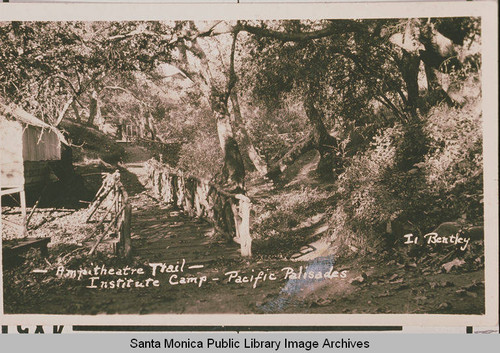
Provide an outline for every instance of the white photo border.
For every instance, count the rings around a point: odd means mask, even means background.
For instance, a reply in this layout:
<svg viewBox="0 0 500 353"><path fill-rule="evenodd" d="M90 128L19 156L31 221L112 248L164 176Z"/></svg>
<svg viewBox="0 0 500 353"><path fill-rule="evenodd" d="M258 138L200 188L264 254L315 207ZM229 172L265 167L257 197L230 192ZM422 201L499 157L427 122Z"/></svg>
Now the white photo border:
<svg viewBox="0 0 500 353"><path fill-rule="evenodd" d="M110 325L215 326L286 326L391 325L441 327L462 326L498 326L499 274L498 251L499 247L498 206L498 28L498 5L496 1L468 2L339 3L319 3L285 4L281 3L237 4L135 4L33 3L8 3L0 5L0 21L114 21L137 20L181 20L296 19L396 18L421 17L454 17L467 16L482 17L482 70L484 185L485 225L485 315L389 314L227 314L95 315L3 315L3 276L0 276L0 323L14 325L23 324Z"/></svg>

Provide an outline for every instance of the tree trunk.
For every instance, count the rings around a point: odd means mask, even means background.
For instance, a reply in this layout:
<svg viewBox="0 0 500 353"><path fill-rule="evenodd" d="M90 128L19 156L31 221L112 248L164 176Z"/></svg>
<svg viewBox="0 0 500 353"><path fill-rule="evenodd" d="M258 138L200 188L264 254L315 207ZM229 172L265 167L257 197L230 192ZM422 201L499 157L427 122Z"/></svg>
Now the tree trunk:
<svg viewBox="0 0 500 353"><path fill-rule="evenodd" d="M217 122L217 129L219 140L224 156L224 164L222 172L223 182L224 186L232 191L243 193L244 191L244 186L245 170L242 157L230 123L230 115L228 109L228 104L226 94L219 91L215 88L213 86L210 98L211 107Z"/></svg>
<svg viewBox="0 0 500 353"><path fill-rule="evenodd" d="M93 90L91 95L90 102L89 116L88 123L90 125L94 125L94 124L96 120L100 120L100 109L98 101L98 95L96 90Z"/></svg>
<svg viewBox="0 0 500 353"><path fill-rule="evenodd" d="M403 54L401 64L401 73L406 85L407 91L407 108L410 114L411 119L417 117L416 110L418 106L419 91L418 82L418 78L420 63L420 57L407 51L403 49Z"/></svg>
<svg viewBox="0 0 500 353"><path fill-rule="evenodd" d="M330 135L325 126L323 120L323 113L315 107L314 102L313 94L308 94L305 99L304 106L308 118L313 127L313 134L314 146L320 154L320 160L317 169L319 176L323 178L331 178L340 173L341 167L341 162L338 154L339 150L337 141L334 137Z"/></svg>
<svg viewBox="0 0 500 353"><path fill-rule="evenodd" d="M272 164L269 168L267 175L272 180L276 181L281 174L285 171L287 167L294 163L300 156L309 151L315 148L315 143L314 134L310 133L290 150L279 160L275 163Z"/></svg>
<svg viewBox="0 0 500 353"><path fill-rule="evenodd" d="M74 100L71 105L74 112L75 116L77 122L81 122L81 117L79 113L78 108L76 104L76 101Z"/></svg>
<svg viewBox="0 0 500 353"><path fill-rule="evenodd" d="M217 125L217 131L221 148L223 152L224 160L224 164L222 170L222 179L220 182L225 188L238 193L245 193L244 185L245 173L245 169L243 161L231 124L231 119L228 108L228 101L232 90L236 82L236 76L234 70L234 59L237 33L234 33L231 51L229 76L226 89L219 89L211 74L209 61L206 56L203 49L199 44L196 39L191 42L190 51L201 60L202 75L189 75L192 80L196 77L201 79L200 83L208 86L210 90L209 94L209 100ZM187 58L185 46L180 45L179 48L184 73L188 73L189 60Z"/></svg>
<svg viewBox="0 0 500 353"><path fill-rule="evenodd" d="M151 113L149 110L146 114L146 123L145 125L147 129L150 133L151 140L155 141L156 139L156 129L153 122L153 118Z"/></svg>
<svg viewBox="0 0 500 353"><path fill-rule="evenodd" d="M451 41L447 42L441 34L436 38L437 32L434 31L433 26L429 25L425 25L420 32L420 41L424 46L425 50L420 50L420 57L423 63L424 63L428 89L429 93L427 101L429 106L433 106L438 102L443 100L449 104L453 104L453 101L442 87L437 78L434 70L439 70L442 63L448 58L457 55L451 45ZM443 54L448 56L443 58Z"/></svg>
<svg viewBox="0 0 500 353"><path fill-rule="evenodd" d="M62 109L55 123L54 122L54 126L58 126L64 118L70 105L74 102L75 97L73 95L65 104Z"/></svg>
<svg viewBox="0 0 500 353"><path fill-rule="evenodd" d="M424 65L425 69L427 84L428 94L428 99L426 99L426 102L429 107L433 106L439 102L444 101L448 104L452 104L453 101L442 87L438 80L433 67L429 66L424 60Z"/></svg>
<svg viewBox="0 0 500 353"><path fill-rule="evenodd" d="M248 156L252 164L261 176L265 176L268 172L268 168L266 163L257 151L253 144L249 134L245 127L245 125L242 117L238 99L237 93L233 91L230 96L233 110L234 122L236 133L241 137L241 141L244 146L246 146Z"/></svg>
<svg viewBox="0 0 500 353"><path fill-rule="evenodd" d="M420 56L403 50L403 55L400 68L402 76L405 82L407 89L407 108L406 106L408 120L404 127L404 135L396 149L395 164L400 171L407 172L413 169L417 163L423 161L428 151L428 136L423 128L423 124L416 109L419 108L419 95L418 78L420 63Z"/></svg>
<svg viewBox="0 0 500 353"><path fill-rule="evenodd" d="M446 61L454 65L459 65L460 63L457 57L457 53L454 47L452 40L446 37L436 30L433 25L430 23L423 26L420 30L419 42L423 44L425 49L420 52L422 60L428 65L436 69L440 69L440 66Z"/></svg>
<svg viewBox="0 0 500 353"><path fill-rule="evenodd" d="M315 149L320 153L320 160L318 164L317 171L318 175L322 178L331 178L341 173L342 165L338 152L338 143L336 139L328 133L323 121L322 113L315 108L314 103L313 95L309 95L305 98L304 105L305 110L308 118L313 127L312 131L301 141L297 144L289 151L277 162L272 164L269 168L267 175L271 179L276 181L280 174L281 174L302 155L310 150Z"/></svg>

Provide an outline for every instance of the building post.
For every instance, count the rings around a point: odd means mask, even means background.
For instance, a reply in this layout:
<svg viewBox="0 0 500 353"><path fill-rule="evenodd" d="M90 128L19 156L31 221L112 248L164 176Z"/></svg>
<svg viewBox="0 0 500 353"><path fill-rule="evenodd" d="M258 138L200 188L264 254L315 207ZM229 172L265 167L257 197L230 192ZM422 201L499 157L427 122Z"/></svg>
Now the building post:
<svg viewBox="0 0 500 353"><path fill-rule="evenodd" d="M23 235L24 237L27 236L27 229L26 222L27 218L26 205L26 197L24 187L24 185L22 189L20 192L20 200L22 219Z"/></svg>

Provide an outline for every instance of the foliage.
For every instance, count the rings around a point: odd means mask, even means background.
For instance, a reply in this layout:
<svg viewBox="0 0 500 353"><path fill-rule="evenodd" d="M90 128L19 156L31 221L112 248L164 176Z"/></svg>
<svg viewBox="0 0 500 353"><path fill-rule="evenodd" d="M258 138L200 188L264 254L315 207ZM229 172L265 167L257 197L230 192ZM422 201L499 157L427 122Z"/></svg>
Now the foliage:
<svg viewBox="0 0 500 353"><path fill-rule="evenodd" d="M211 112L201 94L194 89L190 88L184 91L177 105L169 110L168 116L160 127L167 127L162 130L168 132L168 137L178 139L182 141L182 145L179 154L178 168L186 171L195 176L206 179L212 179L216 174L220 172L220 167L223 163L223 157L217 134L217 128Z"/></svg>
<svg viewBox="0 0 500 353"><path fill-rule="evenodd" d="M435 205L453 214L448 216L457 218L464 215L467 220L472 223L482 222L483 216L483 171L481 106L479 99L468 103L462 108L449 107L443 104L435 107L429 112L427 131L433 142L431 147L433 151L425 159L426 182L429 186L431 193L436 196ZM464 86L464 92L470 92L470 86Z"/></svg>
<svg viewBox="0 0 500 353"><path fill-rule="evenodd" d="M217 138L208 134L199 133L196 137L196 139L183 144L180 153L178 167L182 170L186 170L195 176L207 179L212 179L216 174L220 172L220 166L222 163L222 154L220 149L219 142Z"/></svg>
<svg viewBox="0 0 500 353"><path fill-rule="evenodd" d="M327 192L322 191L318 189L309 187L301 187L300 189L292 190L287 190L286 195L280 194L274 195L265 199L265 204L258 204L254 206L255 217L252 222L251 229L253 235L257 240L259 254L273 254L290 255L303 245L307 244L308 239L301 230L300 224L311 217L324 212L330 200L331 195Z"/></svg>
<svg viewBox="0 0 500 353"><path fill-rule="evenodd" d="M123 147L117 143L107 135L97 130L84 125L72 122L65 122L62 127L66 132L69 139L74 146L73 149L73 161L76 162L82 161L86 159L95 159L99 158L105 162L114 164L120 161L124 155L125 151Z"/></svg>
<svg viewBox="0 0 500 353"><path fill-rule="evenodd" d="M367 248L367 240L373 240L380 231L381 225L390 220L396 218L404 207L402 200L394 191L382 184L384 179L388 177L387 171L395 165L396 148L391 140L402 136L402 126L386 129L381 135L375 137L368 150L353 157L351 163L339 177L337 183L339 196L337 204L333 206L330 212L330 236L346 246L354 246L360 248Z"/></svg>
<svg viewBox="0 0 500 353"><path fill-rule="evenodd" d="M300 190L274 190L266 205L257 207L253 231L257 238L296 245L305 239L290 231L304 219L329 207L332 239L342 239L346 245L365 248L381 241L390 222L411 224L420 232L431 230L441 222L461 219L471 224L482 223L482 158L480 78L481 71L480 42L480 20L476 18L416 18L418 19L250 21L222 24L224 31L216 34L216 26L205 32L199 29L208 23L178 22L174 23L152 22L35 22L0 23L0 94L47 121L56 122L64 106L73 101L75 118L79 110L90 117L93 106L97 106L110 125L128 124L145 130L147 139L181 144L178 167L200 177L213 178L225 163L216 123L229 117L225 108L214 111L209 105L212 91L225 92L234 69L244 125L252 142L268 163L274 163L322 127L338 144L324 143L341 163L338 179L330 178L334 190L330 193L307 187ZM92 129L69 123L67 128L74 145L84 145L90 157L116 164L123 156L123 149ZM309 40L304 34L329 32ZM233 35L237 30L238 42L232 47Z"/></svg>
<svg viewBox="0 0 500 353"><path fill-rule="evenodd" d="M286 103L290 99L300 102L312 95L331 133L339 139L345 170L336 181L337 195L331 209L331 237L364 249L377 244L384 236L388 223L412 224L416 232L429 231L442 222L466 217L470 224L482 223L482 184L481 137L478 88L477 74L480 69L480 58L473 49L479 40L479 20L472 18L449 19L401 19L322 22L310 23L306 21L261 22L259 28L287 33L305 33L320 28L344 27L351 30L340 30L334 35L312 40L297 41L256 35L248 40L249 55L243 60L242 80L250 87L255 106L264 107L265 115L251 120L257 126L283 125L282 132L292 133L293 125L282 124L280 118L282 110L295 113L296 121L306 116L301 109ZM426 75L433 72L438 76L439 95L429 88L434 78ZM277 143L281 156L290 149L289 145ZM426 67L425 73L418 65L422 60Z"/></svg>
<svg viewBox="0 0 500 353"><path fill-rule="evenodd" d="M371 144L366 151L353 157L351 164L339 178L337 183L340 194L339 202L332 208L330 221L332 227L330 232L332 239L340 239L359 248L372 246L381 240L388 222L410 223L415 231L422 233L430 231L443 222L460 220L470 225L483 224L483 180L481 114L480 96L468 97L468 103L463 107L451 107L443 103L433 108L423 119L423 128L417 130L426 136L428 144L422 160L409 166L401 161L399 156L404 152L408 155L409 147L416 140L409 139L404 127L400 126L384 130ZM465 84L461 93L465 96L477 91L477 87ZM398 238L404 234L393 234Z"/></svg>
<svg viewBox="0 0 500 353"><path fill-rule="evenodd" d="M272 108L261 106L257 103L252 101L242 102L244 116L247 123L248 129L254 140L256 148L270 161L278 158L294 146L295 143L305 137L305 131L307 131L306 121L302 107L293 101L292 96L278 108Z"/></svg>
<svg viewBox="0 0 500 353"><path fill-rule="evenodd" d="M162 35L169 35L171 27L158 22L43 22L6 22L0 24L0 91L5 98L12 102L19 103L28 111L51 123L56 122L65 102L72 97L82 106L90 99L89 93L98 88L101 79L107 75L138 71L151 70L160 61L168 61L171 45ZM148 35L149 31L156 31L157 35L152 37ZM128 36L132 31L136 35Z"/></svg>

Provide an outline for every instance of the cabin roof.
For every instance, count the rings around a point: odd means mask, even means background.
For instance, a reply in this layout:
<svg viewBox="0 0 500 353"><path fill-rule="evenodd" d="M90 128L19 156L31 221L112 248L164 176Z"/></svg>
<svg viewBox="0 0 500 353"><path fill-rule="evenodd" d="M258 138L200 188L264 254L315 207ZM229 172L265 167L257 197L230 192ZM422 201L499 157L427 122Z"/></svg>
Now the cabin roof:
<svg viewBox="0 0 500 353"><path fill-rule="evenodd" d="M69 145L65 138L63 134L55 127L46 123L27 112L23 109L13 104L7 105L0 102L0 114L2 115L9 116L13 119L28 125L33 126L39 127L43 129L48 129L54 132L62 143Z"/></svg>

